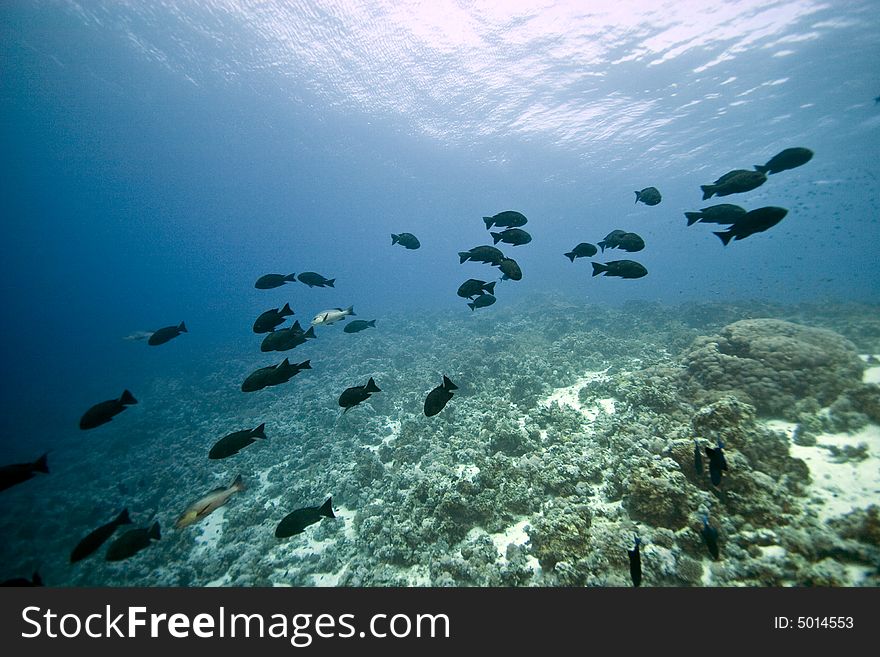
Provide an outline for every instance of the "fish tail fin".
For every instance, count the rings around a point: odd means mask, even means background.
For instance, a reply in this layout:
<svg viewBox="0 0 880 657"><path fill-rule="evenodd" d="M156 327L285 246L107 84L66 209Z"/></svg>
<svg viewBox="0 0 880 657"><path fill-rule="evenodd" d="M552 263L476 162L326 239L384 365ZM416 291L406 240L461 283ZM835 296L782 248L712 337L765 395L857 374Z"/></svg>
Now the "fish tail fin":
<svg viewBox="0 0 880 657"><path fill-rule="evenodd" d="M484 288L487 292L487 293L495 295L494 294L494 289L497 282L493 281L494 282L489 283L484 286Z"/></svg>
<svg viewBox="0 0 880 657"><path fill-rule="evenodd" d="M302 328L299 322L299 320L296 320L294 324L291 328L292 328L298 331L302 331Z"/></svg>
<svg viewBox="0 0 880 657"><path fill-rule="evenodd" d="M33 463L32 468L35 471L41 472L49 475L49 469L47 464L47 460L48 452L46 452Z"/></svg>
<svg viewBox="0 0 880 657"><path fill-rule="evenodd" d="M148 535L152 539L157 540L161 540L160 526L157 520L150 528Z"/></svg>
<svg viewBox="0 0 880 657"><path fill-rule="evenodd" d="M178 331L181 332L187 333L188 331L184 321L182 321L179 325L178 327Z"/></svg>
<svg viewBox="0 0 880 657"><path fill-rule="evenodd" d="M335 287L334 282L335 284L335 277L334 279L330 279L325 281L325 285L331 287Z"/></svg>
<svg viewBox="0 0 880 657"><path fill-rule="evenodd" d="M122 404L126 405L137 404L137 401L129 390L125 389L122 394L119 400Z"/></svg>
<svg viewBox="0 0 880 657"><path fill-rule="evenodd" d="M568 252L570 253L565 253L564 255L569 258L572 263L574 262L576 256L574 252Z"/></svg>
<svg viewBox="0 0 880 657"><path fill-rule="evenodd" d="M457 390L458 388L449 378L444 375L443 378L443 388L448 391L451 390Z"/></svg>
<svg viewBox="0 0 880 657"><path fill-rule="evenodd" d="M243 483L243 476L239 473L232 483L230 487L235 489L237 491L241 491L245 489L245 485Z"/></svg>
<svg viewBox="0 0 880 657"><path fill-rule="evenodd" d="M353 305L351 305L347 308L344 311L347 315L356 316L356 314L353 309Z"/></svg>
<svg viewBox="0 0 880 657"><path fill-rule="evenodd" d="M314 331L314 327L310 327L309 330L304 333L304 337L307 338L315 338L316 336Z"/></svg>
<svg viewBox="0 0 880 657"><path fill-rule="evenodd" d="M289 303L285 303L285 304L281 309L279 312L279 315L284 316L289 316L294 314L294 311L290 308Z"/></svg>
<svg viewBox="0 0 880 657"><path fill-rule="evenodd" d="M392 245L393 245L399 242L399 235L393 234L391 234L392 241Z"/></svg>
<svg viewBox="0 0 880 657"><path fill-rule="evenodd" d="M460 264L462 264L469 259L471 253L467 252L458 252L458 254L460 258Z"/></svg>
<svg viewBox="0 0 880 657"><path fill-rule="evenodd" d="M131 524L132 522L129 515L128 509L124 508L120 513L115 520L115 524L120 525L127 524Z"/></svg>
<svg viewBox="0 0 880 657"><path fill-rule="evenodd" d="M330 518L335 518L332 507L332 497L331 495L319 509L318 511L320 515Z"/></svg>
<svg viewBox="0 0 880 657"><path fill-rule="evenodd" d="M764 165L754 165L754 169L759 172L764 173L766 174L769 168L768 166Z"/></svg>
<svg viewBox="0 0 880 657"><path fill-rule="evenodd" d="M715 192L715 185L701 185L700 187L703 193L702 200L706 200L712 197Z"/></svg>
<svg viewBox="0 0 880 657"><path fill-rule="evenodd" d="M375 319L367 322L367 326L371 327L375 327L376 325L376 321Z"/></svg>
<svg viewBox="0 0 880 657"><path fill-rule="evenodd" d="M263 423L251 431L251 436L253 437L262 439L266 439L265 431L265 423Z"/></svg>
<svg viewBox="0 0 880 657"><path fill-rule="evenodd" d="M288 282L294 282L298 279L296 279L296 273L292 273L284 277L284 280Z"/></svg>
<svg viewBox="0 0 880 657"><path fill-rule="evenodd" d="M366 392L381 392L381 389L377 385L372 377L370 377L365 388Z"/></svg>
<svg viewBox="0 0 880 657"><path fill-rule="evenodd" d="M636 203L639 201L640 197L640 192L638 191L636 191L634 192L636 197L635 202Z"/></svg>
<svg viewBox="0 0 880 657"><path fill-rule="evenodd" d="M475 309L475 303L471 302L467 303L467 304L471 309L473 312Z"/></svg>
<svg viewBox="0 0 880 657"><path fill-rule="evenodd" d="M701 220L702 216L702 212L684 212L687 219L687 225L690 226L697 222Z"/></svg>
<svg viewBox="0 0 880 657"><path fill-rule="evenodd" d="M592 262L593 271L592 276L596 276L603 272L608 271L608 266L602 263Z"/></svg>
<svg viewBox="0 0 880 657"><path fill-rule="evenodd" d="M486 228L487 230L491 228L495 220L491 217L483 217L483 221L485 222Z"/></svg>
<svg viewBox="0 0 880 657"><path fill-rule="evenodd" d="M307 360L297 365L297 369L312 369L311 365L310 364L310 360Z"/></svg>
<svg viewBox="0 0 880 657"><path fill-rule="evenodd" d="M726 247L729 243L733 237L733 232L714 232L714 234L718 236Z"/></svg>
<svg viewBox="0 0 880 657"><path fill-rule="evenodd" d="M497 244L502 238L501 234L499 233L494 232L490 232L490 234L493 238L493 244Z"/></svg>
<svg viewBox="0 0 880 657"><path fill-rule="evenodd" d="M600 241L596 244L600 247L602 253L604 253L604 249L606 248L607 243L604 241Z"/></svg>

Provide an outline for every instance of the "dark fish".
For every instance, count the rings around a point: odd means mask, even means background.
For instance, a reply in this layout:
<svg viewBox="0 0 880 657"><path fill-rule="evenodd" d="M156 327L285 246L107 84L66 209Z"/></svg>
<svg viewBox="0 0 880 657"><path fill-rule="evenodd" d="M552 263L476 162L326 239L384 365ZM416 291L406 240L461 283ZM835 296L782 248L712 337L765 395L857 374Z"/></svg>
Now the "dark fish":
<svg viewBox="0 0 880 657"><path fill-rule="evenodd" d="M264 432L265 422L254 429L244 430L234 432L222 438L213 445L209 452L209 459L222 459L236 454L242 449L253 443L258 439L267 439Z"/></svg>
<svg viewBox="0 0 880 657"><path fill-rule="evenodd" d="M573 263L576 257L592 257L599 251L595 245L588 243L579 243L569 252L564 254Z"/></svg>
<svg viewBox="0 0 880 657"><path fill-rule="evenodd" d="M376 320L352 320L345 325L342 332L350 333L354 333L362 331L368 328L375 327L376 323Z"/></svg>
<svg viewBox="0 0 880 657"><path fill-rule="evenodd" d="M460 258L460 264L463 264L466 260L471 260L476 262L489 263L493 265L499 265L504 258L503 254L498 248L486 245L484 246L478 246L473 248L468 251L460 252L458 254Z"/></svg>
<svg viewBox="0 0 880 657"><path fill-rule="evenodd" d="M433 416L439 413L453 396L451 391L459 389L453 382L444 375L442 385L438 386L429 392L424 403L424 412L427 417Z"/></svg>
<svg viewBox="0 0 880 657"><path fill-rule="evenodd" d="M643 277L648 273L645 267L637 262L629 260L620 260L616 261L610 261L604 264L595 262L591 263L593 267L593 277L603 273L607 277L609 276L630 279L635 279Z"/></svg>
<svg viewBox="0 0 880 657"><path fill-rule="evenodd" d="M487 230L493 226L510 228L515 227L520 227L526 224L528 220L525 216L518 212L514 211L505 211L490 217L483 217Z"/></svg>
<svg viewBox="0 0 880 657"><path fill-rule="evenodd" d="M712 185L700 185L703 192L703 200L707 200L714 195L723 196L750 191L760 186L765 182L767 178L765 174L758 171L740 170L734 170L726 174L720 178Z"/></svg>
<svg viewBox="0 0 880 657"><path fill-rule="evenodd" d="M649 206L653 206L659 204L661 201L661 193L654 187L648 187L639 191L635 191L636 198L635 203L640 201Z"/></svg>
<svg viewBox="0 0 880 657"><path fill-rule="evenodd" d="M615 247L623 251L630 252L637 252L642 250L645 246L644 240L636 233L628 232L620 236Z"/></svg>
<svg viewBox="0 0 880 657"><path fill-rule="evenodd" d="M176 337L182 333L188 332L184 322L182 322L177 326L172 326L164 327L152 333L148 340L148 345L157 346L165 343Z"/></svg>
<svg viewBox="0 0 880 657"><path fill-rule="evenodd" d="M628 551L630 566L630 572L632 581L634 587L639 587L641 582L642 576L640 553L640 548L641 540L636 534L634 537L634 548Z"/></svg>
<svg viewBox="0 0 880 657"><path fill-rule="evenodd" d="M693 454L694 458L694 465L695 471L698 476L702 476L703 472L703 467L702 454L698 442L695 438L694 443L694 450Z"/></svg>
<svg viewBox="0 0 880 657"><path fill-rule="evenodd" d="M278 538L284 538L301 533L309 526L318 522L324 517L331 518L335 518L332 508L332 496L321 507L307 507L298 509L285 516L276 528L275 535Z"/></svg>
<svg viewBox="0 0 880 657"><path fill-rule="evenodd" d="M305 272L298 275L297 279L310 287L334 287L335 279L328 279L314 272Z"/></svg>
<svg viewBox="0 0 880 657"><path fill-rule="evenodd" d="M347 388L340 396L338 402L339 406L345 409L343 413L347 412L351 408L370 398L371 394L377 392L381 391L376 384L372 376L368 381L366 385Z"/></svg>
<svg viewBox="0 0 880 657"><path fill-rule="evenodd" d="M687 225L690 226L696 222L726 224L732 224L746 215L746 210L738 205L728 204L719 204L701 209L699 212L684 212L687 219Z"/></svg>
<svg viewBox="0 0 880 657"><path fill-rule="evenodd" d="M464 298L472 298L479 295L484 291L490 294L493 294L496 283L495 281L488 283L484 281L476 279L468 279L458 288L457 295Z"/></svg>
<svg viewBox="0 0 880 657"><path fill-rule="evenodd" d="M727 463L723 451L723 445L719 440L716 448L705 447L705 452L709 459L709 467L710 479L712 483L716 487L720 485L722 477L722 472L728 469Z"/></svg>
<svg viewBox="0 0 880 657"><path fill-rule="evenodd" d="M254 333L260 334L274 331L276 327L283 323L286 317L293 315L294 311L290 307L288 302L281 308L268 310L260 314L254 323L253 328Z"/></svg>
<svg viewBox="0 0 880 657"><path fill-rule="evenodd" d="M23 463L11 464L0 467L0 491L7 489L15 485L28 480L33 477L35 472L40 472L45 474L49 474L47 462L47 452L34 462L30 463Z"/></svg>
<svg viewBox="0 0 880 657"><path fill-rule="evenodd" d="M791 169L801 166L811 160L813 156L813 152L809 149L800 147L785 149L773 157L764 165L754 165L755 170L767 174L772 174Z"/></svg>
<svg viewBox="0 0 880 657"><path fill-rule="evenodd" d="M769 206L756 209L749 212L743 217L734 223L724 231L714 232L721 240L725 246L733 239L740 240L756 233L765 231L779 223L787 214L788 210L784 208Z"/></svg>
<svg viewBox="0 0 880 657"><path fill-rule="evenodd" d="M701 531L701 534L713 560L718 560L719 556L718 535L718 530L710 526L708 520L708 515L704 515L703 520L703 527Z"/></svg>
<svg viewBox="0 0 880 657"><path fill-rule="evenodd" d="M269 384L271 386L282 384L287 382L294 376L305 369L311 369L310 360L304 361L298 364L290 364L287 358L276 367Z"/></svg>
<svg viewBox="0 0 880 657"><path fill-rule="evenodd" d="M513 245L514 246L528 244L532 239L531 235L527 232L518 228L509 228L500 232L490 232L490 233L496 245L499 241Z"/></svg>
<svg viewBox="0 0 880 657"><path fill-rule="evenodd" d="M244 392L254 392L270 386L278 385L284 383L304 369L311 369L309 359L298 365L290 364L289 359L285 358L282 362L277 365L260 368L249 375L242 384L241 389Z"/></svg>
<svg viewBox="0 0 880 657"><path fill-rule="evenodd" d="M598 242L598 245L604 253L605 248L616 248L619 244L621 238L627 234L628 232L618 229L611 232L602 240Z"/></svg>
<svg viewBox="0 0 880 657"><path fill-rule="evenodd" d="M125 410L127 406L132 405L137 403L131 392L125 389L120 398L101 402L88 409L81 419L79 425L82 430L91 429L111 421L114 416Z"/></svg>
<svg viewBox="0 0 880 657"><path fill-rule="evenodd" d="M268 333L263 340L260 348L262 352L279 351L286 351L305 343L308 339L312 339L316 337L313 326L306 331L303 331L297 320L293 326Z"/></svg>
<svg viewBox="0 0 880 657"><path fill-rule="evenodd" d="M414 250L420 248L420 242L412 233L402 233L400 234L391 234L392 240L392 245L399 243L408 250Z"/></svg>
<svg viewBox="0 0 880 657"><path fill-rule="evenodd" d="M270 289L279 287L283 285L287 282L296 282L296 274L292 273L287 275L279 274L266 274L257 279L254 287L258 289Z"/></svg>
<svg viewBox="0 0 880 657"><path fill-rule="evenodd" d="M106 555L106 561L120 561L128 558L149 546L152 540L159 540L161 539L159 522L154 522L152 526L148 528L139 528L131 529L125 532L112 542L108 548Z"/></svg>
<svg viewBox="0 0 880 657"><path fill-rule="evenodd" d="M95 552L114 532L116 528L124 524L132 524L127 509L123 509L121 513L113 520L99 527L91 532L80 541L73 550L70 556L70 563L75 563L85 558Z"/></svg>
<svg viewBox="0 0 880 657"><path fill-rule="evenodd" d="M496 302L496 297L490 294L482 294L475 299L467 304L473 312L477 308L481 308L489 306Z"/></svg>
<svg viewBox="0 0 880 657"><path fill-rule="evenodd" d="M504 257L498 265L499 269L503 273L502 280L513 280L518 281L522 279L522 272L517 262L511 258Z"/></svg>
<svg viewBox="0 0 880 657"><path fill-rule="evenodd" d="M45 586L39 573L35 571L32 576L32 579L22 578L13 578L0 582L0 586L5 587L40 587Z"/></svg>

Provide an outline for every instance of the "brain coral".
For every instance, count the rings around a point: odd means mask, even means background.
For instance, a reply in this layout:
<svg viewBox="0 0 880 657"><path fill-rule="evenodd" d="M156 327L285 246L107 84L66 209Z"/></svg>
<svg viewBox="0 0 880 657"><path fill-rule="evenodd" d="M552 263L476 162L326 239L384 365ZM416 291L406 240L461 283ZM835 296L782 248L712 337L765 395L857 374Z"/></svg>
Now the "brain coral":
<svg viewBox="0 0 880 657"><path fill-rule="evenodd" d="M828 405L845 389L860 383L864 365L850 341L834 332L773 319L749 319L732 323L722 328L718 335L697 338L683 359L689 379L707 390L727 391L746 396L746 401L754 405L761 415L786 415L797 399L812 398L822 405Z"/></svg>

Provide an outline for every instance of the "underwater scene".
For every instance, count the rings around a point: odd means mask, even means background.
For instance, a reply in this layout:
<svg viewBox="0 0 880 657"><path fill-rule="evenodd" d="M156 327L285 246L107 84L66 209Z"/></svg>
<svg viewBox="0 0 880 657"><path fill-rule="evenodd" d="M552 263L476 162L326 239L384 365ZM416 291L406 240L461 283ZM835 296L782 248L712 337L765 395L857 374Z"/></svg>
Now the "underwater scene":
<svg viewBox="0 0 880 657"><path fill-rule="evenodd" d="M24 0L0 6L0 121L4 378L0 398L0 581L12 586L350 586L860 587L880 585L880 18L872 0L407 2L351 0L171 2Z"/></svg>

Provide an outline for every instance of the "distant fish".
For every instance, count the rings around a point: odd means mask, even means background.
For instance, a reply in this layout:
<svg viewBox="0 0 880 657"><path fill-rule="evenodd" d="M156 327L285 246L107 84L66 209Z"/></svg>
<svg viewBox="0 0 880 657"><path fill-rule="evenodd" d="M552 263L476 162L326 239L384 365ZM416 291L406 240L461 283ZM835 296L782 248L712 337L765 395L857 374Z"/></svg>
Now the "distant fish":
<svg viewBox="0 0 880 657"><path fill-rule="evenodd" d="M126 524L132 524L127 509L123 509L115 519L93 530L80 541L73 550L70 556L70 563L75 563L87 557L96 551L114 532L120 526Z"/></svg>
<svg viewBox="0 0 880 657"><path fill-rule="evenodd" d="M708 515L703 515L703 526L701 532L701 534L713 560L718 560L719 556L718 535L718 530L709 525Z"/></svg>
<svg viewBox="0 0 880 657"><path fill-rule="evenodd" d="M603 273L607 277L619 277L627 279L635 279L643 277L648 273L645 267L639 263L631 260L619 260L603 263L592 262L593 272L592 276L596 276Z"/></svg>
<svg viewBox="0 0 880 657"><path fill-rule="evenodd" d="M588 243L579 243L569 252L564 254L573 263L576 258L592 257L599 251L595 245Z"/></svg>
<svg viewBox="0 0 880 657"><path fill-rule="evenodd" d="M275 535L278 538L286 538L303 532L307 527L320 521L325 517L330 518L335 518L332 508L332 496L324 504L319 507L307 507L298 509L285 516L276 528Z"/></svg>
<svg viewBox="0 0 880 657"><path fill-rule="evenodd" d="M714 183L710 185L700 185L703 192L703 200L707 200L714 195L723 196L750 191L762 185L767 179L766 175L760 171L738 170L734 170L725 174Z"/></svg>
<svg viewBox="0 0 880 657"><path fill-rule="evenodd" d="M523 275L519 265L513 258L504 257L498 264L499 269L503 273L502 280L511 280L518 281L522 279Z"/></svg>
<svg viewBox="0 0 880 657"><path fill-rule="evenodd" d="M253 332L259 334L270 332L275 330L275 328L284 322L286 317L293 315L294 311L290 307L288 302L283 307L278 309L271 309L261 313L255 321L253 327Z"/></svg>
<svg viewBox="0 0 880 657"><path fill-rule="evenodd" d="M609 248L618 248L623 251L630 252L637 252L642 250L645 246L644 240L637 233L627 232L623 232L622 234L617 236L613 244L605 244Z"/></svg>
<svg viewBox="0 0 880 657"><path fill-rule="evenodd" d="M426 398L424 405L424 412L427 417L433 416L439 413L453 396L453 390L459 389L453 382L444 375L442 384L430 391Z"/></svg>
<svg viewBox="0 0 880 657"><path fill-rule="evenodd" d="M358 405L362 402L370 398L371 394L382 391L371 376L366 385L349 387L342 392L338 400L338 405L344 409L343 413Z"/></svg>
<svg viewBox="0 0 880 657"><path fill-rule="evenodd" d="M504 254L499 249L486 245L471 248L469 251L458 252L460 259L460 265L468 260L495 265L499 265L504 258Z"/></svg>
<svg viewBox="0 0 880 657"><path fill-rule="evenodd" d="M356 333L364 330L368 328L374 328L376 325L376 320L352 320L345 325L343 331L347 333Z"/></svg>
<svg viewBox="0 0 880 657"><path fill-rule="evenodd" d="M83 430L91 429L111 421L114 416L125 410L127 406L137 404L137 400L133 396L131 392L125 389L120 398L101 402L89 408L80 420L79 427Z"/></svg>
<svg viewBox="0 0 880 657"><path fill-rule="evenodd" d="M154 331L136 331L126 336L121 339L128 341L138 341L145 340L149 338L153 335Z"/></svg>
<svg viewBox="0 0 880 657"><path fill-rule="evenodd" d="M316 337L313 327L310 327L307 331L303 331L297 320L291 327L270 332L264 338L261 343L260 349L262 352L279 351L286 351L294 348L304 343L308 340Z"/></svg>
<svg viewBox="0 0 880 657"><path fill-rule="evenodd" d="M13 578L0 582L0 587L41 587L45 585L41 577L36 570L33 574L31 579L23 578Z"/></svg>
<svg viewBox="0 0 880 657"><path fill-rule="evenodd" d="M694 461L694 467L695 471L698 476L703 476L703 467L702 454L699 445L698 441L694 438L694 449L693 453Z"/></svg>
<svg viewBox="0 0 880 657"><path fill-rule="evenodd" d="M477 279L468 279L458 288L457 293L458 296L464 298L472 298L478 296L484 291L493 295L496 282L494 281L490 283Z"/></svg>
<svg viewBox="0 0 880 657"><path fill-rule="evenodd" d="M323 325L330 325L339 321L350 315L357 315L353 310L353 306L349 306L348 308L337 308L323 311L315 316L311 323L312 326Z"/></svg>
<svg viewBox="0 0 880 657"><path fill-rule="evenodd" d="M392 240L392 245L399 243L408 250L414 250L420 248L420 242L413 234L404 232L406 233L395 234L391 234Z"/></svg>
<svg viewBox="0 0 880 657"><path fill-rule="evenodd" d="M487 230L493 226L510 228L523 226L528 222L527 218L519 212L513 211L505 211L490 217L483 217Z"/></svg>
<svg viewBox="0 0 880 657"><path fill-rule="evenodd" d="M47 462L47 452L33 462L11 464L0 467L0 491L7 489L15 485L28 480L34 476L37 472L49 474Z"/></svg>
<svg viewBox="0 0 880 657"><path fill-rule="evenodd" d="M755 170L767 174L772 174L791 169L801 166L811 160L814 154L810 149L799 147L785 149L773 157L764 165L754 165Z"/></svg>
<svg viewBox="0 0 880 657"><path fill-rule="evenodd" d="M472 301L467 304L473 312L477 308L483 308L492 305L497 301L496 297L491 294L482 294Z"/></svg>
<svg viewBox="0 0 880 657"><path fill-rule="evenodd" d="M509 228L500 232L490 232L495 244L496 244L500 241L514 246L523 245L531 242L532 238L528 232L518 228Z"/></svg>
<svg viewBox="0 0 880 657"><path fill-rule="evenodd" d="M732 224L746 215L747 211L743 208L737 205L729 204L719 204L701 209L699 212L684 212L687 219L687 225L690 226L697 222L724 224Z"/></svg>
<svg viewBox="0 0 880 657"><path fill-rule="evenodd" d="M765 231L779 223L787 214L788 210L784 208L769 206L756 209L749 212L743 217L739 219L724 231L714 232L721 240L725 246L732 240L741 240L754 234Z"/></svg>
<svg viewBox="0 0 880 657"><path fill-rule="evenodd" d="M328 279L314 272L305 272L298 275L297 279L310 287L334 287L335 279Z"/></svg>
<svg viewBox="0 0 880 657"><path fill-rule="evenodd" d="M188 331L184 322L181 322L178 326L173 326L163 327L152 333L148 340L148 344L152 346L157 346L166 343L179 335Z"/></svg>
<svg viewBox="0 0 880 657"><path fill-rule="evenodd" d="M137 528L128 530L112 542L108 548L106 555L106 561L120 561L130 557L149 546L152 540L161 540L159 522L154 522L150 528Z"/></svg>
<svg viewBox="0 0 880 657"><path fill-rule="evenodd" d="M265 426L265 422L254 429L236 431L225 436L215 443L209 452L209 459L223 459L238 453L242 449L253 443L258 439L267 439L264 432Z"/></svg>
<svg viewBox="0 0 880 657"><path fill-rule="evenodd" d="M634 548L628 551L630 566L631 579L634 587L639 587L642 579L642 574L640 552L641 539L636 535L634 537Z"/></svg>
<svg viewBox="0 0 880 657"><path fill-rule="evenodd" d="M221 487L214 489L188 506L181 516L176 520L175 527L179 529L186 527L201 520L221 506L225 504L232 495L245 489L241 475L240 473L228 487Z"/></svg>
<svg viewBox="0 0 880 657"><path fill-rule="evenodd" d="M287 275L279 274L265 274L256 280L254 287L258 289L270 289L279 287L283 285L287 282L296 282L296 274L292 273Z"/></svg>
<svg viewBox="0 0 880 657"><path fill-rule="evenodd" d="M727 463L723 451L723 445L719 439L716 448L705 447L705 452L709 459L709 467L710 479L712 483L716 487L720 485L722 477L722 472L728 469Z"/></svg>
<svg viewBox="0 0 880 657"><path fill-rule="evenodd" d="M642 202L646 205L651 206L658 205L661 201L661 195L658 189L654 187L648 187L639 191L635 191L636 198L635 203Z"/></svg>

